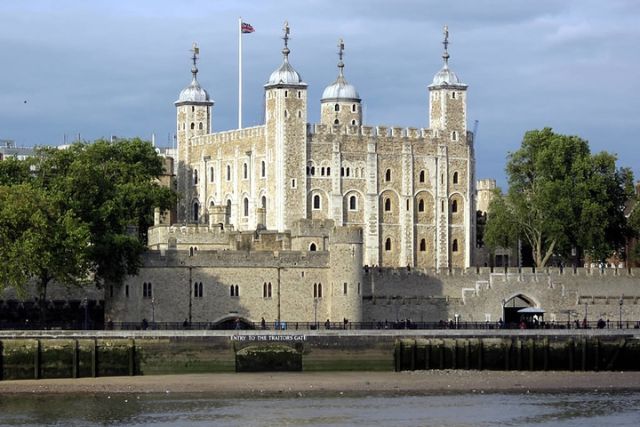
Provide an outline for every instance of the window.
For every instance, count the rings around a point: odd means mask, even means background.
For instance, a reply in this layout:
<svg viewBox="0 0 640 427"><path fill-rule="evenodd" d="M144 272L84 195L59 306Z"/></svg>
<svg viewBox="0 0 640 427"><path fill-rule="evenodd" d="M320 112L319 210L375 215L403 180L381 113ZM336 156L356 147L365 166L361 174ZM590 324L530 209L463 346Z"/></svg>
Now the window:
<svg viewBox="0 0 640 427"><path fill-rule="evenodd" d="M301 91L297 91L297 97L300 98L301 98Z"/></svg>
<svg viewBox="0 0 640 427"><path fill-rule="evenodd" d="M458 209L457 199L452 201L451 212L453 213L457 213Z"/></svg>
<svg viewBox="0 0 640 427"><path fill-rule="evenodd" d="M267 298L267 284L265 281L263 284L263 298Z"/></svg>
<svg viewBox="0 0 640 427"><path fill-rule="evenodd" d="M195 112L195 106L192 106L191 109L192 112Z"/></svg>
<svg viewBox="0 0 640 427"><path fill-rule="evenodd" d="M361 291L361 285L359 281L357 285L358 295L360 295Z"/></svg>
<svg viewBox="0 0 640 427"><path fill-rule="evenodd" d="M301 110L298 110L298 118L302 118L302 114Z"/></svg>
<svg viewBox="0 0 640 427"><path fill-rule="evenodd" d="M444 201L441 201L441 212L444 213Z"/></svg>
<svg viewBox="0 0 640 427"><path fill-rule="evenodd" d="M152 284L149 282L144 282L143 285L143 298L151 298L153 297L152 288Z"/></svg>
<svg viewBox="0 0 640 427"><path fill-rule="evenodd" d="M334 111L339 112L340 110L340 106L339 104L335 104L334 109Z"/></svg>
<svg viewBox="0 0 640 427"><path fill-rule="evenodd" d="M203 283L201 282L195 282L194 285L194 298L202 298L203 296Z"/></svg>
<svg viewBox="0 0 640 427"><path fill-rule="evenodd" d="M235 290L234 285L230 285L230 296L233 297L235 296Z"/></svg>
<svg viewBox="0 0 640 427"><path fill-rule="evenodd" d="M193 122L191 122L190 127L192 130L195 129L195 123Z"/></svg>
<svg viewBox="0 0 640 427"><path fill-rule="evenodd" d="M318 285L318 298L322 298L322 285L320 282Z"/></svg>
<svg viewBox="0 0 640 427"><path fill-rule="evenodd" d="M320 196L316 194L316 195L313 196L313 209L317 210L321 209L321 200Z"/></svg>
<svg viewBox="0 0 640 427"><path fill-rule="evenodd" d="M287 118L288 117L288 113L286 109L284 112L284 118Z"/></svg>
<svg viewBox="0 0 640 427"><path fill-rule="evenodd" d="M198 183L198 172L199 171L195 170L193 172L193 185L197 185Z"/></svg>
<svg viewBox="0 0 640 427"><path fill-rule="evenodd" d="M420 183L424 183L425 181L425 171L423 170L421 170L419 174L419 181Z"/></svg>
<svg viewBox="0 0 640 427"><path fill-rule="evenodd" d="M199 220L199 206L198 202L195 202L193 205L193 221L196 222Z"/></svg>
<svg viewBox="0 0 640 427"><path fill-rule="evenodd" d="M419 246L419 251L421 252L425 252L426 250L426 240L421 238Z"/></svg>
<svg viewBox="0 0 640 427"><path fill-rule="evenodd" d="M315 174L315 167L313 166L311 166L310 171L311 176L314 176Z"/></svg>
<svg viewBox="0 0 640 427"><path fill-rule="evenodd" d="M357 211L357 197L354 195L353 195L349 197L349 210L355 211L356 209Z"/></svg>
<svg viewBox="0 0 640 427"><path fill-rule="evenodd" d="M201 122L199 122L199 126L198 124L199 130L203 130L203 123Z"/></svg>
<svg viewBox="0 0 640 427"><path fill-rule="evenodd" d="M231 180L231 167L232 166L228 165L226 167L226 180L229 181Z"/></svg>
<svg viewBox="0 0 640 427"><path fill-rule="evenodd" d="M337 119L334 120L334 125L339 125L339 120Z"/></svg>
<svg viewBox="0 0 640 427"><path fill-rule="evenodd" d="M272 286L271 282L268 282L267 287L267 297L270 298L272 297Z"/></svg>
<svg viewBox="0 0 640 427"><path fill-rule="evenodd" d="M452 245L452 252L458 252L458 243L457 239L454 239Z"/></svg>
<svg viewBox="0 0 640 427"><path fill-rule="evenodd" d="M352 112L356 112L357 111L357 107L356 104L352 104Z"/></svg>
<svg viewBox="0 0 640 427"><path fill-rule="evenodd" d="M458 184L458 172L454 172L452 180L453 182L453 184Z"/></svg>
<svg viewBox="0 0 640 427"><path fill-rule="evenodd" d="M341 167L341 176L344 176L345 172L345 171L344 167Z"/></svg>
<svg viewBox="0 0 640 427"><path fill-rule="evenodd" d="M424 204L424 200L422 199L420 199L418 205L418 212L424 212L425 208Z"/></svg>
<svg viewBox="0 0 640 427"><path fill-rule="evenodd" d="M293 179L291 181L291 188L294 188L295 190L296 186L296 181L297 180Z"/></svg>
<svg viewBox="0 0 640 427"><path fill-rule="evenodd" d="M284 92L284 97L287 98L288 96L288 92L286 89Z"/></svg>
<svg viewBox="0 0 640 427"><path fill-rule="evenodd" d="M321 171L320 175L323 176L325 176L325 167L321 167Z"/></svg>
<svg viewBox="0 0 640 427"><path fill-rule="evenodd" d="M387 169L385 173L385 182L390 182L391 180L391 170L389 169Z"/></svg>
<svg viewBox="0 0 640 427"><path fill-rule="evenodd" d="M309 247L309 251L316 251L317 249L317 247L315 243L311 243Z"/></svg>
<svg viewBox="0 0 640 427"><path fill-rule="evenodd" d="M350 175L350 169L348 166L346 169L346 176L349 177Z"/></svg>
<svg viewBox="0 0 640 427"><path fill-rule="evenodd" d="M243 203L243 216L248 217L249 215L249 202L248 198L244 198Z"/></svg>
<svg viewBox="0 0 640 427"><path fill-rule="evenodd" d="M244 179L248 179L248 165L245 161L245 163L243 163L243 177Z"/></svg>
<svg viewBox="0 0 640 427"><path fill-rule="evenodd" d="M386 198L384 202L384 211L387 212L391 212L391 200L390 198Z"/></svg>
<svg viewBox="0 0 640 427"><path fill-rule="evenodd" d="M128 298L129 298L129 285L125 285L125 297Z"/></svg>
<svg viewBox="0 0 640 427"><path fill-rule="evenodd" d="M343 294L347 296L348 286L347 282L344 282L343 285Z"/></svg>
<svg viewBox="0 0 640 427"><path fill-rule="evenodd" d="M326 175L329 176L331 175L331 168L329 167L327 167L326 171Z"/></svg>
<svg viewBox="0 0 640 427"><path fill-rule="evenodd" d="M457 131L452 131L451 136L451 140L453 141L457 141L458 137Z"/></svg>
<svg viewBox="0 0 640 427"><path fill-rule="evenodd" d="M357 122L354 118L351 122L351 125L355 125L353 126L357 125Z"/></svg>
<svg viewBox="0 0 640 427"><path fill-rule="evenodd" d="M391 251L391 247L392 247L391 243L391 239L389 238L387 238L385 242L385 251Z"/></svg>
<svg viewBox="0 0 640 427"><path fill-rule="evenodd" d="M226 207L226 214L227 218L229 218L231 217L232 209L232 205L231 200L227 200Z"/></svg>
<svg viewBox="0 0 640 427"><path fill-rule="evenodd" d="M261 207L264 209L268 208L267 207L267 200L266 196L262 196L261 201Z"/></svg>
<svg viewBox="0 0 640 427"><path fill-rule="evenodd" d="M452 92L451 94L451 98L454 99L456 99L456 92Z"/></svg>
<svg viewBox="0 0 640 427"><path fill-rule="evenodd" d="M263 161L261 163L261 177L266 177L266 163L267 162Z"/></svg>
<svg viewBox="0 0 640 427"><path fill-rule="evenodd" d="M210 174L210 182L214 182L214 168L212 167L211 166L209 170Z"/></svg>

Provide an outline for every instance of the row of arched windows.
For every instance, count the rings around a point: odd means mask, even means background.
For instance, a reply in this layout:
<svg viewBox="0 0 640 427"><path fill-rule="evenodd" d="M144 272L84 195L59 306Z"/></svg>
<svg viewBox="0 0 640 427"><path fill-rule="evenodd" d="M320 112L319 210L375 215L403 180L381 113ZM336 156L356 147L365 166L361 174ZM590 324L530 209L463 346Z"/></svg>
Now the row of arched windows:
<svg viewBox="0 0 640 427"><path fill-rule="evenodd" d="M313 286L313 297L316 298L322 298L322 284L320 283L314 283Z"/></svg>
<svg viewBox="0 0 640 427"><path fill-rule="evenodd" d="M236 285L230 285L229 289L230 291L230 297L239 297L239 287L236 283Z"/></svg>
<svg viewBox="0 0 640 427"><path fill-rule="evenodd" d="M318 168L318 170L320 174L320 176L330 176L331 174L331 169L332 168L323 166ZM308 176L315 176L316 172L316 167L314 166L307 166L306 170Z"/></svg>
<svg viewBox="0 0 640 427"><path fill-rule="evenodd" d="M384 247L385 251L391 251L392 249L392 242L391 238L387 238L385 241ZM419 251L421 252L425 252L426 250L426 241L425 239L421 239L419 243ZM451 248L452 252L458 252L458 239L453 239Z"/></svg>
<svg viewBox="0 0 640 427"><path fill-rule="evenodd" d="M334 106L334 110L335 112L339 112L340 110L340 104L337 104L337 102ZM352 104L351 109L352 112L357 112L357 104Z"/></svg>
<svg viewBox="0 0 640 427"><path fill-rule="evenodd" d="M194 286L193 291L194 298L202 298L203 296L203 282L194 282Z"/></svg>
<svg viewBox="0 0 640 427"><path fill-rule="evenodd" d="M272 298L272 286L271 282L264 282L263 285L263 298Z"/></svg>

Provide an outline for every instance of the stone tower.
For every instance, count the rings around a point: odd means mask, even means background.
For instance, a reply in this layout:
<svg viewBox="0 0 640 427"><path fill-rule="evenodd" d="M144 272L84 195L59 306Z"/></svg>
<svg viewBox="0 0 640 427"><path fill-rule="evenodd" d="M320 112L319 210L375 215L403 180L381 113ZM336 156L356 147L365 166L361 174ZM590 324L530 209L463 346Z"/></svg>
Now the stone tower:
<svg viewBox="0 0 640 427"><path fill-rule="evenodd" d="M191 167L198 159L191 159L189 146L193 137L211 133L211 111L214 104L206 90L201 87L197 79L197 62L199 55L199 48L195 42L192 49L192 82L180 92L179 98L175 103L177 111L177 152L178 170L177 175L178 193L184 196L178 201L178 222L202 222L204 210L199 201L197 191L198 180L205 178L199 175L199 171Z"/></svg>
<svg viewBox="0 0 640 427"><path fill-rule="evenodd" d="M339 321L346 319L352 322L362 322L362 307L363 273L362 265L363 259L363 233L361 227L334 227L330 236L330 258L331 304L330 313L332 321Z"/></svg>
<svg viewBox="0 0 640 427"><path fill-rule="evenodd" d="M350 85L346 80L344 76L344 65L343 61L344 47L344 43L341 38L338 45L339 49L339 60L338 64L339 74L335 82L326 88L323 93L321 100L321 124L328 125L345 125L358 126L362 125L362 117L361 100L354 86Z"/></svg>
<svg viewBox="0 0 640 427"><path fill-rule="evenodd" d="M466 114L466 93L467 87L449 67L448 40L448 29L445 25L444 32L443 67L434 77L429 89L429 122L437 143L437 171L435 196L436 208L436 268L449 268L452 264L470 267L473 236L471 230L474 221L472 217L474 201L474 169L472 139L467 137Z"/></svg>
<svg viewBox="0 0 640 427"><path fill-rule="evenodd" d="M290 229L295 220L306 217L307 207L306 193L307 189L305 168L307 161L307 135L306 131L307 115L307 85L291 65L288 58L290 51L288 47L289 31L289 24L285 22L284 35L283 61L280 67L272 73L265 87L266 146L269 153L268 165L275 178L271 182L268 194L275 195L267 201L267 212L274 212L273 220L278 231Z"/></svg>

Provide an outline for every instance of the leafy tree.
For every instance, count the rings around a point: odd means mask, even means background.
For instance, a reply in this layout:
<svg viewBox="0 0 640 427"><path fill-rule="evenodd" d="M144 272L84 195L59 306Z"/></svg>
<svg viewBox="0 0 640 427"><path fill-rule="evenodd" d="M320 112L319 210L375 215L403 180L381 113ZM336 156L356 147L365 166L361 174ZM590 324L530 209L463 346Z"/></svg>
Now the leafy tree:
<svg viewBox="0 0 640 427"><path fill-rule="evenodd" d="M53 280L70 285L81 285L85 283L90 265L86 250L90 243L89 227L79 221L72 211L60 209L60 200L36 187L25 183L12 186L0 186L0 257L3 261L3 267L0 271L0 284L14 287L20 294L24 295L27 283L32 280L36 280L36 286L42 310L40 314L44 315L47 285Z"/></svg>
<svg viewBox="0 0 640 427"><path fill-rule="evenodd" d="M628 229L624 215L624 207L631 194L633 178L629 169L616 169L616 157L605 152L591 155L587 142L578 137L556 134L550 128L526 132L520 149L508 156L507 170L509 189L505 195L497 193L490 205L485 235L485 239L490 247L512 247L515 239L524 239L532 247L532 257L537 268L545 266L552 254L569 255L572 248L583 249L596 259L604 259L623 244Z"/></svg>
<svg viewBox="0 0 640 427"><path fill-rule="evenodd" d="M39 148L34 158L22 165L0 168L0 182L9 184L4 191L18 197L21 190L30 189L24 196L26 206L40 205L46 212L52 224L64 225L63 230L32 223L4 222L6 236L12 236L22 231L52 245L50 249L63 258L41 257L40 263L51 266L40 270L55 271L56 264L79 269L72 274L56 274L49 277L64 284L79 283L79 278L92 278L99 285L105 281L121 282L127 274L136 274L140 265L140 257L146 246L146 229L153 224L153 208L169 209L175 202L175 196L171 189L160 186L157 179L163 172L163 163L150 143L136 139L111 142L100 140L93 143L77 143L66 149ZM16 256L13 271L0 277L0 287L7 282L18 289L24 289L28 277L40 277L34 270L21 267ZM56 238L56 233L63 231L70 235L87 235L87 240L82 247L82 255L66 257L65 240ZM10 175L12 170L23 170L26 166L28 173ZM35 199L27 204L27 195ZM30 211L26 208L21 208L22 214ZM42 295L44 300L47 280Z"/></svg>

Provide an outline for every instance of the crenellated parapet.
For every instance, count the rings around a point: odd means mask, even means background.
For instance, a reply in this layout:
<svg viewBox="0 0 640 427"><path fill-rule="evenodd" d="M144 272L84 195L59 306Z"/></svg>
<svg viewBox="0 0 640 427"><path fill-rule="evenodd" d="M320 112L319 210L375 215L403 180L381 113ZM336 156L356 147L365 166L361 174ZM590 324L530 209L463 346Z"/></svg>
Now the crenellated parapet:
<svg viewBox="0 0 640 427"><path fill-rule="evenodd" d="M206 145L232 143L248 139L263 138L265 135L265 126L263 125L248 128L238 129L198 136L193 137L191 140L191 145Z"/></svg>

